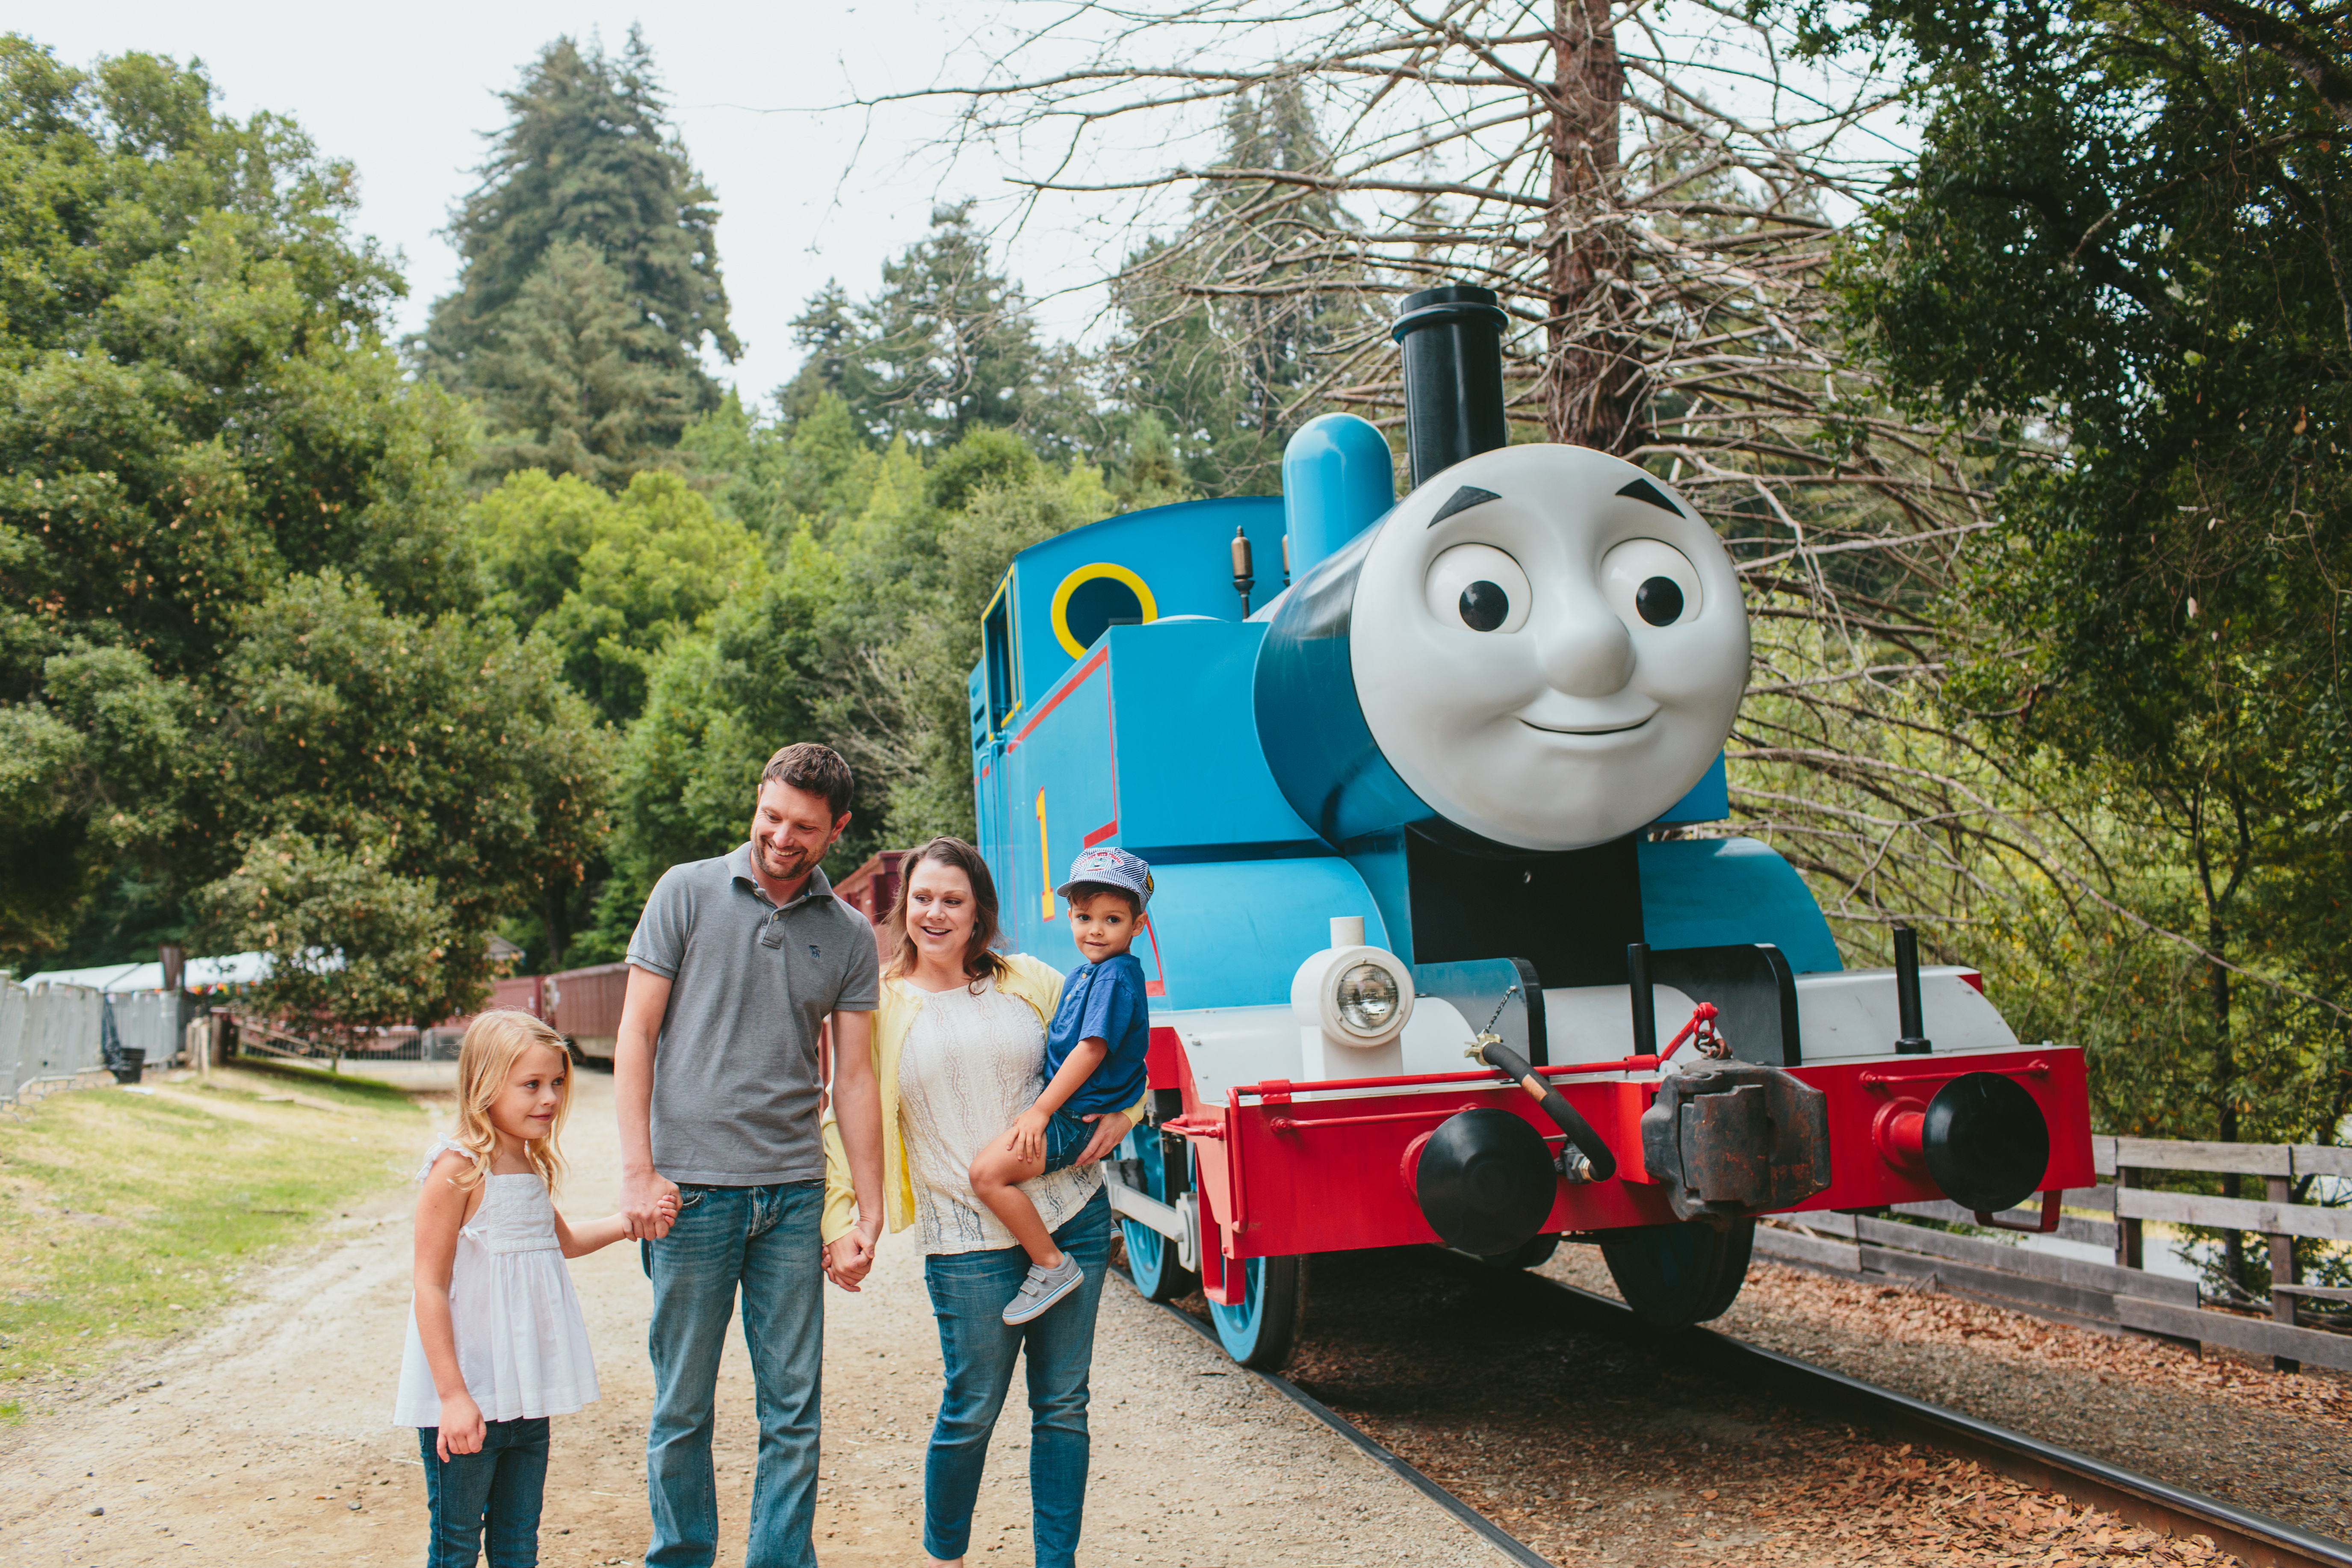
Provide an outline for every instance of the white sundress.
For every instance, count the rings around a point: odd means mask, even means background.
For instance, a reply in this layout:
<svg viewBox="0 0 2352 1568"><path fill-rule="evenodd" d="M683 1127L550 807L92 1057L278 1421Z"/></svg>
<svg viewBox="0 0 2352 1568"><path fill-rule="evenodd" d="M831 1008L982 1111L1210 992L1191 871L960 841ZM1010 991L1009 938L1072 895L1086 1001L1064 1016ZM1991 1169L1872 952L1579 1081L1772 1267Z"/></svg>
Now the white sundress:
<svg viewBox="0 0 2352 1568"><path fill-rule="evenodd" d="M600 1396L583 1312L555 1234L553 1205L545 1184L536 1173L487 1175L482 1203L460 1232L448 1288L458 1369L485 1421L506 1421L572 1414ZM412 1303L394 1423L404 1426L438 1427L442 1408ZM460 1147L446 1139L428 1151L421 1180L442 1152Z"/></svg>

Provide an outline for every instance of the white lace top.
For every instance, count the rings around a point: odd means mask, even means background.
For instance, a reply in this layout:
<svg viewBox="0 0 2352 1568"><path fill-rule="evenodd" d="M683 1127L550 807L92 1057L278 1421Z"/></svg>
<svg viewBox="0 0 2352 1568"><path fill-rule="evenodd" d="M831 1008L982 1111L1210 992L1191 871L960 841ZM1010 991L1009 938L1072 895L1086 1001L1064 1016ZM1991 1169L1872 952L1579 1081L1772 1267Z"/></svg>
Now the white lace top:
<svg viewBox="0 0 2352 1568"><path fill-rule="evenodd" d="M600 1396L583 1317L554 1228L554 1210L545 1184L536 1173L487 1175L482 1201L460 1233L448 1288L457 1362L465 1385L488 1422L570 1414ZM394 1421L398 1426L438 1427L442 1409L412 1304ZM441 1152L458 1146L445 1140L428 1152L420 1181Z"/></svg>
<svg viewBox="0 0 2352 1568"><path fill-rule="evenodd" d="M923 1005L910 1027L898 1063L901 1121L923 1251L928 1255L999 1249L1017 1245L1012 1234L979 1200L969 1184L969 1165L987 1144L1006 1131L1044 1089L1044 1025L1027 1003L998 992L991 981L976 995L962 986L940 993L921 992ZM1098 1166L1047 1173L1022 1185L1050 1231L1068 1220L1101 1186Z"/></svg>

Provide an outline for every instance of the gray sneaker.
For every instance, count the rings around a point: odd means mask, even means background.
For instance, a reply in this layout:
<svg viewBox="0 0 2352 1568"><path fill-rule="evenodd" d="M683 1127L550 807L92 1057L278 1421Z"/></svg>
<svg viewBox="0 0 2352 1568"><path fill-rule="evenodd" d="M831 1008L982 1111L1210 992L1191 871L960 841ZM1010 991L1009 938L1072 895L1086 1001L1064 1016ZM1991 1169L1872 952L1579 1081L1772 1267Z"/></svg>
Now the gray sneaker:
<svg viewBox="0 0 2352 1568"><path fill-rule="evenodd" d="M1059 1267L1050 1269L1034 1263L1013 1300L1003 1311L1003 1321L1009 1325L1024 1324L1042 1314L1083 1282L1083 1271L1075 1259L1066 1254Z"/></svg>

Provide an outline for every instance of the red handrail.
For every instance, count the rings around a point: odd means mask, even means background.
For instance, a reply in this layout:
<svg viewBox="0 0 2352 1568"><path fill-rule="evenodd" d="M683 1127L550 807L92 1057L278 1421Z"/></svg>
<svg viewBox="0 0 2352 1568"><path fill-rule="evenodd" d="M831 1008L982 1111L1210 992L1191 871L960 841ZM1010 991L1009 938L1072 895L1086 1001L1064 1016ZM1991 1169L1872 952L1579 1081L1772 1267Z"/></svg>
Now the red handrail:
<svg viewBox="0 0 2352 1568"><path fill-rule="evenodd" d="M1304 1081L1273 1080L1236 1088L1233 1092L1237 1095L1287 1097L1302 1091L1409 1087L1496 1079L1493 1069L1469 1069L1434 1074ZM1639 1055L1611 1060L1535 1068L1536 1072L1548 1078L1600 1072L1654 1070L1662 1058L1653 1055Z"/></svg>

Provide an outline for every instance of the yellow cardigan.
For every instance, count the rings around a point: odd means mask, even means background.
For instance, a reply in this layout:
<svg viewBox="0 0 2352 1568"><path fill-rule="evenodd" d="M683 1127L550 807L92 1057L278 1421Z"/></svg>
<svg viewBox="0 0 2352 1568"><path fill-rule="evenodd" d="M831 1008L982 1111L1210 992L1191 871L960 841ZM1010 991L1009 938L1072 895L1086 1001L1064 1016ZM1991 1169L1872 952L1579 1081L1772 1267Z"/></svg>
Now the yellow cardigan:
<svg viewBox="0 0 2352 1568"><path fill-rule="evenodd" d="M871 1049L880 1096L887 1230L899 1232L914 1223L915 1199L900 1121L898 1071L901 1049L927 994L897 979L883 982L871 1036ZM821 1233L827 1244L846 1234L856 1222L856 1205L847 1163L830 1103L822 1119L826 1163L826 1190ZM1026 1003L1038 1016L1042 1028L1049 1027L1061 996L1063 976L1038 960L1024 954L1013 954L996 984L1000 992ZM1150 1098L1147 1095L1126 1113L1131 1125L1140 1122Z"/></svg>

